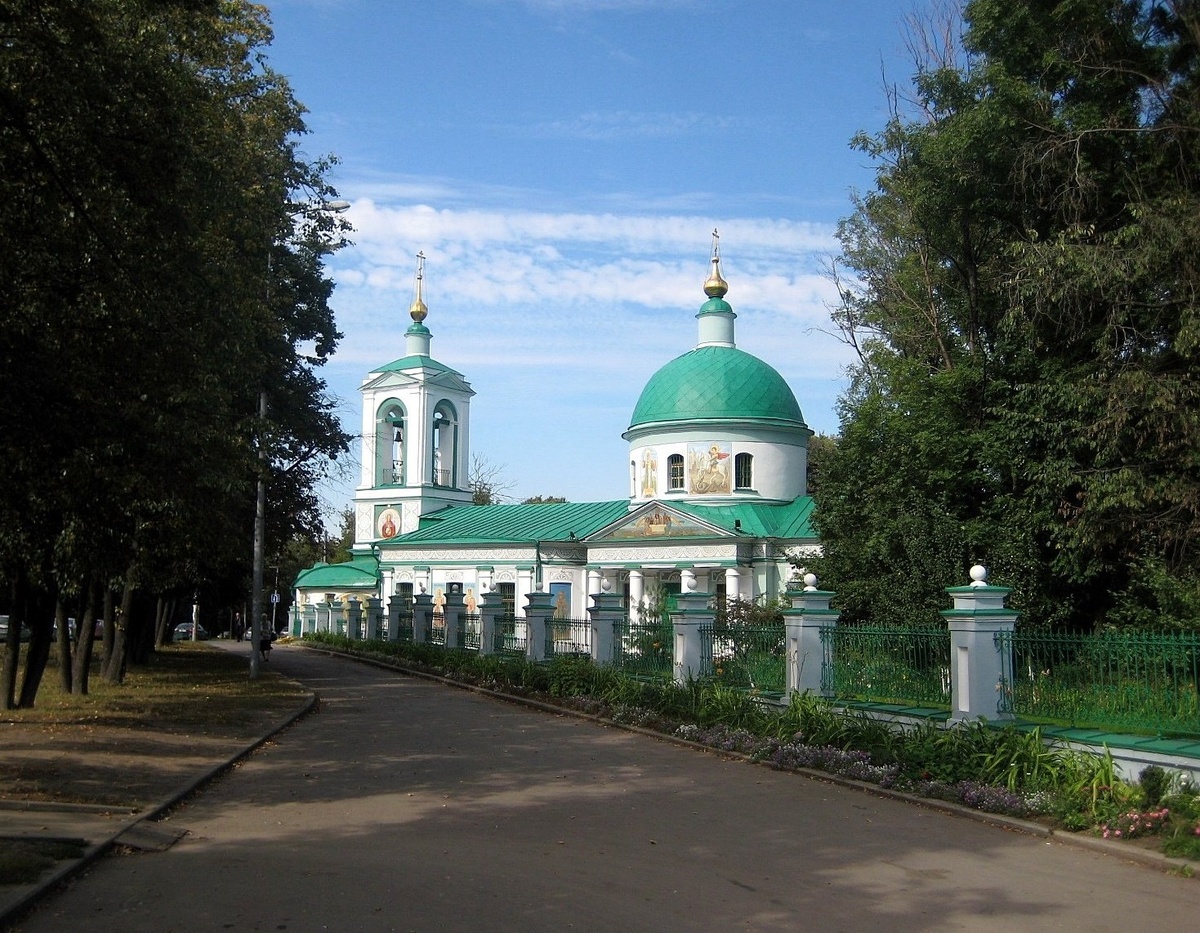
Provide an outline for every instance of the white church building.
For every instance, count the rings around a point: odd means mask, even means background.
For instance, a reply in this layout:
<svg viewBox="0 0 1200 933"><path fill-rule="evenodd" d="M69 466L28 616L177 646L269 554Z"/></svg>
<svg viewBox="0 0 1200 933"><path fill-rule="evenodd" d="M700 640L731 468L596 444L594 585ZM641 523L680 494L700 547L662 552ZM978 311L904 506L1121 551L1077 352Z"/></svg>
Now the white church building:
<svg viewBox="0 0 1200 933"><path fill-rule="evenodd" d="M432 357L420 265L403 356L368 373L362 383L361 480L354 494L355 556L348 564L316 564L295 580L297 620L306 606L378 596L384 604L427 592L436 606L448 591L460 592L470 613L484 594L496 592L508 610L521 613L531 592L550 593L557 618L586 619L591 593L622 593L627 610L671 600L681 590L713 593L717 600L773 597L783 592L795 560L818 548L806 483L809 430L792 390L773 367L735 346L735 321L715 239L711 272L705 283L695 346L661 367L643 387L623 436L628 442L628 461L612 468L628 471L628 498L592 502L474 505L468 475L472 387L463 374Z"/></svg>

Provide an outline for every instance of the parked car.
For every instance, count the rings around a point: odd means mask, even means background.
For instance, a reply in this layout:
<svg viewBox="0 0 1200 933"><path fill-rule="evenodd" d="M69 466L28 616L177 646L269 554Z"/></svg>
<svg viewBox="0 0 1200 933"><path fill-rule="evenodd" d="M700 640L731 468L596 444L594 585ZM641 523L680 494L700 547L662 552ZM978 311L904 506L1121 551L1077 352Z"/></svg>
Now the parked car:
<svg viewBox="0 0 1200 933"><path fill-rule="evenodd" d="M9 615L0 615L0 641L6 640L9 628ZM22 641L28 641L30 637L30 633L27 626L22 626L20 637Z"/></svg>
<svg viewBox="0 0 1200 933"><path fill-rule="evenodd" d="M193 626L193 622L185 622L177 625L174 629L174 638L176 641L183 640L190 640L193 636L192 630ZM201 641L210 637L208 632L201 626L197 625L196 630L196 638Z"/></svg>

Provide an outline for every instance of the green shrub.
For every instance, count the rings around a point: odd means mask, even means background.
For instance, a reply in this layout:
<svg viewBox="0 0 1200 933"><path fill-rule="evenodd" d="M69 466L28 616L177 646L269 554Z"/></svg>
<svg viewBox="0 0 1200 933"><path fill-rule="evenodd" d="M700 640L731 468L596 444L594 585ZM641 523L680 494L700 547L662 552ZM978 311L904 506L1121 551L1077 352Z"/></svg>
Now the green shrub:
<svg viewBox="0 0 1200 933"><path fill-rule="evenodd" d="M1164 769L1156 765L1149 765L1139 773L1139 784L1143 794L1145 805L1149 807L1155 807L1167 792L1170 782L1170 777Z"/></svg>

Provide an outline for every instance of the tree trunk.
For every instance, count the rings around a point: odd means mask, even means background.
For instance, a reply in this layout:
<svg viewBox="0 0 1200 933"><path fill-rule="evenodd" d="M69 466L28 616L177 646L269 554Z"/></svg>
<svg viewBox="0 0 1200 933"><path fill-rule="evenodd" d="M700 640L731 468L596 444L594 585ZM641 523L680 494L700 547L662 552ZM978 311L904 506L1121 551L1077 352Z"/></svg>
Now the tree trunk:
<svg viewBox="0 0 1200 933"><path fill-rule="evenodd" d="M154 637L154 641L155 649L164 646L168 641L167 635L168 603L161 595L157 598L156 607Z"/></svg>
<svg viewBox="0 0 1200 933"><path fill-rule="evenodd" d="M32 708L47 664L54 637L53 632L54 617L44 599L34 600L28 620L31 636L17 708ZM64 610L62 624L66 626Z"/></svg>
<svg viewBox="0 0 1200 933"><path fill-rule="evenodd" d="M65 606L61 598L56 601L55 616L57 628L57 644L58 648L60 685L64 693L69 694L73 692L73 665L71 635L67 621ZM76 642L78 643L80 630L76 630Z"/></svg>
<svg viewBox="0 0 1200 933"><path fill-rule="evenodd" d="M111 587L105 586L103 609L102 640L102 650L101 667L102 671L106 669L110 663L114 651L116 623L114 600L114 594Z"/></svg>
<svg viewBox="0 0 1200 933"><path fill-rule="evenodd" d="M92 579L88 588L85 607L77 641L73 672L72 694L83 695L88 694L91 660L93 655L96 611L101 583L98 579ZM111 611L111 591L106 591L105 604L106 611Z"/></svg>
<svg viewBox="0 0 1200 933"><path fill-rule="evenodd" d="M127 643L127 662L134 665L145 665L154 650L154 645L156 614L154 610L148 609L148 602L145 598L133 601L126 625Z"/></svg>
<svg viewBox="0 0 1200 933"><path fill-rule="evenodd" d="M4 646L3 662L0 666L0 708L10 710L16 708L15 689L20 656L20 636L25 612L26 586L23 575L19 571L12 584L12 596L8 630Z"/></svg>
<svg viewBox="0 0 1200 933"><path fill-rule="evenodd" d="M128 664L130 647L130 634L129 629L133 597L134 569L131 565L127 573L120 607L116 615L113 648L103 675L107 683L122 684Z"/></svg>

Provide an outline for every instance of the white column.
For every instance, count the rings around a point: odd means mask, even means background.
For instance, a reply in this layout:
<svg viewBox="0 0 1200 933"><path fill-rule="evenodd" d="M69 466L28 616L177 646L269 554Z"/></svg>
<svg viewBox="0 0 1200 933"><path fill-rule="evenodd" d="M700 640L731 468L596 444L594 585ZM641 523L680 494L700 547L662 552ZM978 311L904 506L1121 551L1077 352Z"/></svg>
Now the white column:
<svg viewBox="0 0 1200 933"><path fill-rule="evenodd" d="M386 614L387 609L390 605L394 590L394 568L381 568L381 583L382 611Z"/></svg>
<svg viewBox="0 0 1200 933"><path fill-rule="evenodd" d="M587 572L587 595L592 596L602 592L602 575L600 571L596 569L589 569Z"/></svg>
<svg viewBox="0 0 1200 933"><path fill-rule="evenodd" d="M529 594L534 591L534 570L531 568L520 568L517 572L517 578L515 591L516 603L518 610L526 605L526 599Z"/></svg>
<svg viewBox="0 0 1200 933"><path fill-rule="evenodd" d="M726 600L729 602L742 598L740 589L741 581L741 577L739 569L735 567L725 569Z"/></svg>
<svg viewBox="0 0 1200 933"><path fill-rule="evenodd" d="M631 619L641 619L642 601L644 597L644 578L641 570L630 570L629 574L630 600L629 614Z"/></svg>

